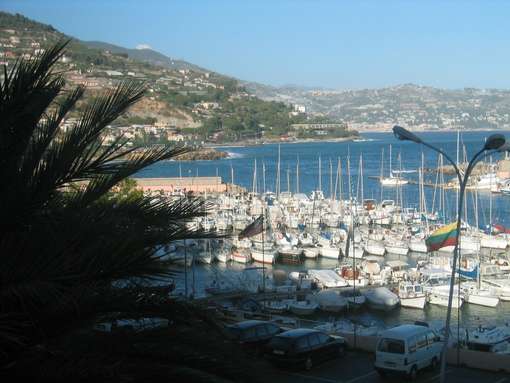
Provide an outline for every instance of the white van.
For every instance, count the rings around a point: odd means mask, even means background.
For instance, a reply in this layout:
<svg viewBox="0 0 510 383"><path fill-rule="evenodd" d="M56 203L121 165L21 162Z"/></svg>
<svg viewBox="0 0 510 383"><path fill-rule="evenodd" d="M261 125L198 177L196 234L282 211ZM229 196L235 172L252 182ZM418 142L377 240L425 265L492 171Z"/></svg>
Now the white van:
<svg viewBox="0 0 510 383"><path fill-rule="evenodd" d="M443 344L440 340L438 335L432 331L429 327L418 325L402 325L382 332L376 348L376 355L375 368L383 378L388 372L406 373L410 379L415 379L418 370L428 367L435 369L440 362Z"/></svg>

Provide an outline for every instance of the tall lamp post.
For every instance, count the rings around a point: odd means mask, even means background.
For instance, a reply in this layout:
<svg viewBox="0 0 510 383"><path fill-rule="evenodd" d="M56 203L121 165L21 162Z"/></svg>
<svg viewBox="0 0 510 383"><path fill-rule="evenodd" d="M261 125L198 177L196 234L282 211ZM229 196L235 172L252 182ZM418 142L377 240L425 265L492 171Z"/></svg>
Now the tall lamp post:
<svg viewBox="0 0 510 383"><path fill-rule="evenodd" d="M445 326L446 330L444 343L441 358L440 382L445 383L445 376L447 351L449 340L450 326L453 296L456 270L459 252L459 241L463 201L466 187L469 176L475 165L480 160L483 153L492 150L498 151L507 150L508 146L505 137L500 134L494 134L488 137L483 148L478 151L469 162L464 174L462 174L457 165L444 151L424 141L418 136L402 127L394 125L393 130L395 137L400 140L411 141L425 146L441 154L450 162L454 169L458 178L459 186L459 195L457 213L456 241L455 246L449 290L447 313Z"/></svg>

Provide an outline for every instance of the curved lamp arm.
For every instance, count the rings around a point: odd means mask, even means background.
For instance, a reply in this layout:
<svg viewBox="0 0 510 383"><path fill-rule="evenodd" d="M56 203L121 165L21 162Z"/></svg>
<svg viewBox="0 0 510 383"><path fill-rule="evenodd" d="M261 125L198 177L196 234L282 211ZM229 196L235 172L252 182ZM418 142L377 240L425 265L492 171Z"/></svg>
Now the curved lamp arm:
<svg viewBox="0 0 510 383"><path fill-rule="evenodd" d="M462 175L457 165L453 159L449 156L441 149L422 141L421 144L439 153L445 157L448 162L452 165L456 173L458 180L459 184L459 188L462 183Z"/></svg>
<svg viewBox="0 0 510 383"><path fill-rule="evenodd" d="M419 136L400 126L396 125L393 128L393 133L397 139L407 141L411 141L416 143L421 144L444 156L448 162L452 165L455 171L458 178L459 186L462 182L462 176L460 171L457 165L443 150L432 145L422 140Z"/></svg>

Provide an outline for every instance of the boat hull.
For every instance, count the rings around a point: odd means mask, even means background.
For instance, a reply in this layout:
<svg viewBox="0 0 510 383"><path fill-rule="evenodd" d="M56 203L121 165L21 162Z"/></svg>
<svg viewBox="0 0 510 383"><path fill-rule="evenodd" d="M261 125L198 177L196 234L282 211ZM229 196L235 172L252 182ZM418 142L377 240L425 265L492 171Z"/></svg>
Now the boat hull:
<svg viewBox="0 0 510 383"><path fill-rule="evenodd" d="M364 249L366 253L373 255L380 256L384 256L384 255L386 251L385 247L383 245L373 244L367 244Z"/></svg>
<svg viewBox="0 0 510 383"><path fill-rule="evenodd" d="M473 294L466 294L465 297L465 301L470 304L473 304L488 307L495 307L497 306L499 302L499 298L498 297Z"/></svg>
<svg viewBox="0 0 510 383"><path fill-rule="evenodd" d="M400 298L400 303L402 307L411 308L423 309L425 307L426 301L426 297L424 294L423 296L408 298Z"/></svg>
<svg viewBox="0 0 510 383"><path fill-rule="evenodd" d="M320 255L325 258L333 259L337 259L339 258L339 254L340 252L338 248L324 248L324 247L320 249Z"/></svg>
<svg viewBox="0 0 510 383"><path fill-rule="evenodd" d="M259 263L269 264L273 264L275 260L277 253L274 251L263 252L259 250L252 250L251 253L252 260Z"/></svg>
<svg viewBox="0 0 510 383"><path fill-rule="evenodd" d="M320 251L319 249L315 248L305 248L303 251L305 258L310 259L314 259L318 258Z"/></svg>
<svg viewBox="0 0 510 383"><path fill-rule="evenodd" d="M427 295L427 302L431 304L440 306L444 307L448 307L448 295L440 294L432 292ZM455 294L452 300L452 308L457 308L461 307L464 301L462 297L460 300L460 303L458 298Z"/></svg>
<svg viewBox="0 0 510 383"><path fill-rule="evenodd" d="M303 316L308 316L314 314L318 307L319 306L315 304L313 305L308 305L290 304L289 307L289 311L296 315Z"/></svg>
<svg viewBox="0 0 510 383"><path fill-rule="evenodd" d="M397 246L385 245L385 248L388 253L400 255L407 255L409 251L409 248L406 248Z"/></svg>

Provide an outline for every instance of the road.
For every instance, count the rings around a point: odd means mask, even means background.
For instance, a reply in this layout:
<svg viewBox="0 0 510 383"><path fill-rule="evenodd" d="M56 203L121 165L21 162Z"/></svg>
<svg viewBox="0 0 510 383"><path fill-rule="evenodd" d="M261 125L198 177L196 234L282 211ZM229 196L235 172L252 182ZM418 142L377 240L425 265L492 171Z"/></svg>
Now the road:
<svg viewBox="0 0 510 383"><path fill-rule="evenodd" d="M311 371L299 370L288 370L274 369L270 378L269 376L267 382L298 383L370 383L393 382L402 382L404 379L400 376L387 377L385 380L381 379L373 367L374 363L374 354L350 351L343 357L315 366ZM510 374L502 372L497 373L460 367L449 366L447 370L447 383L510 383ZM439 382L439 370L435 371L424 371L419 372L416 382L427 383L434 383Z"/></svg>

